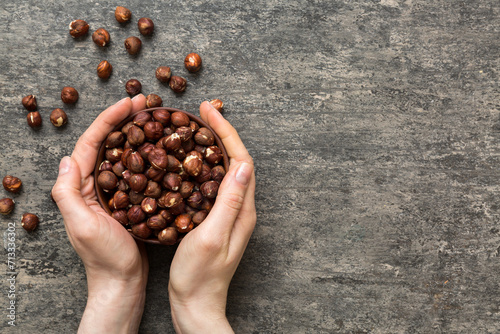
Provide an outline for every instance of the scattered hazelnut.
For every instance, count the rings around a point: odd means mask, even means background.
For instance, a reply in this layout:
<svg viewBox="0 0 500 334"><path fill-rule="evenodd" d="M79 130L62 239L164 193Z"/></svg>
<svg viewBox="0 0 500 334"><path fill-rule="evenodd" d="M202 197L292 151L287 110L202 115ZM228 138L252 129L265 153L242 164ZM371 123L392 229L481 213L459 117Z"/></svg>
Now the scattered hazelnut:
<svg viewBox="0 0 500 334"><path fill-rule="evenodd" d="M132 14L130 10L128 8L120 6L117 6L115 10L115 16L116 20L120 23L124 23L128 22L131 18Z"/></svg>
<svg viewBox="0 0 500 334"><path fill-rule="evenodd" d="M184 64L186 68L189 72L195 72L199 71L202 65L202 60L200 56L196 53L190 53L185 57Z"/></svg>
<svg viewBox="0 0 500 334"><path fill-rule="evenodd" d="M138 152L134 151L128 156L127 161L127 166L132 173L142 173L145 169L145 165L144 160L140 154ZM130 185L130 181L129 179L129 183ZM138 191L140 190L135 190Z"/></svg>
<svg viewBox="0 0 500 334"><path fill-rule="evenodd" d="M37 110L37 101L35 95L28 95L23 98L22 101L23 106L29 111L33 111Z"/></svg>
<svg viewBox="0 0 500 334"><path fill-rule="evenodd" d="M146 98L146 107L148 108L161 107L162 105L162 98L155 94L149 94Z"/></svg>
<svg viewBox="0 0 500 334"><path fill-rule="evenodd" d="M133 146L138 146L144 143L145 139L145 135L143 130L139 127L134 125L135 126L130 127L128 131L127 137L127 141Z"/></svg>
<svg viewBox="0 0 500 334"><path fill-rule="evenodd" d="M171 71L170 67L165 66L161 66L157 68L155 73L156 77L159 81L163 83L167 83L170 80L171 76Z"/></svg>
<svg viewBox="0 0 500 334"><path fill-rule="evenodd" d="M68 118L66 114L62 109L58 108L57 108L53 110L50 116L50 120L53 125L57 127L60 127L66 124L68 120Z"/></svg>
<svg viewBox="0 0 500 334"><path fill-rule="evenodd" d="M138 174L133 174L128 181L128 183L131 189L136 192L142 192L146 187L148 182L147 178L144 174L136 173Z"/></svg>
<svg viewBox="0 0 500 334"><path fill-rule="evenodd" d="M140 93L142 89L142 85L141 84L138 80L134 79L130 79L132 80L127 81L125 87L126 91L130 96L134 96Z"/></svg>
<svg viewBox="0 0 500 334"><path fill-rule="evenodd" d="M153 21L149 18L140 18L138 21L138 28L140 33L145 36L150 35L153 33L154 29L154 25Z"/></svg>
<svg viewBox="0 0 500 334"><path fill-rule="evenodd" d="M158 122L162 124L164 127L168 125L170 122L171 117L169 112L168 111L163 109L158 109L160 110L154 110L152 114L154 119Z"/></svg>
<svg viewBox="0 0 500 334"><path fill-rule="evenodd" d="M70 23L69 27L69 31L70 35L74 38L78 38L83 36L87 34L89 29L89 26L87 22L83 20L75 20Z"/></svg>
<svg viewBox="0 0 500 334"><path fill-rule="evenodd" d="M171 122L174 126L178 127L185 126L189 126L190 124L190 120L188 116L185 113L178 111L171 114Z"/></svg>
<svg viewBox="0 0 500 334"><path fill-rule="evenodd" d="M220 112L221 112L224 106L224 103L219 99L214 99L208 102L214 107L214 108Z"/></svg>
<svg viewBox="0 0 500 334"><path fill-rule="evenodd" d="M133 234L140 238L145 239L146 239L151 235L152 231L147 225L146 222L144 222L139 224L133 225L131 229Z"/></svg>
<svg viewBox="0 0 500 334"><path fill-rule="evenodd" d="M31 232L37 228L39 222L39 218L35 215L30 213L25 213L22 217L22 222L21 220L22 226L26 231Z"/></svg>
<svg viewBox="0 0 500 334"><path fill-rule="evenodd" d="M104 60L100 62L97 67L97 74L99 78L104 79L108 79L110 76L112 72L112 65L106 60Z"/></svg>
<svg viewBox="0 0 500 334"><path fill-rule="evenodd" d="M142 46L142 43L140 39L134 36L131 36L125 40L124 44L127 51L130 55L134 55L138 53L140 50Z"/></svg>
<svg viewBox="0 0 500 334"><path fill-rule="evenodd" d="M175 92L177 93L181 93L185 91L186 87L186 79L179 76L171 76L169 83L170 88Z"/></svg>
<svg viewBox="0 0 500 334"><path fill-rule="evenodd" d="M111 190L115 189L118 183L118 179L116 175L113 172L109 171L103 171L99 174L97 182L104 190Z"/></svg>
<svg viewBox="0 0 500 334"><path fill-rule="evenodd" d="M178 236L178 232L176 228L174 227L167 227L160 232L157 237L161 244L168 245L174 245L177 241Z"/></svg>
<svg viewBox="0 0 500 334"><path fill-rule="evenodd" d="M216 196L219 188L219 184L215 181L208 181L203 183L200 187L200 191L204 197L210 199L214 199Z"/></svg>
<svg viewBox="0 0 500 334"><path fill-rule="evenodd" d="M108 31L103 28L98 28L92 35L92 39L95 44L101 47L104 47L109 44L110 40L110 36Z"/></svg>
<svg viewBox="0 0 500 334"><path fill-rule="evenodd" d="M223 166L218 165L218 166L213 167L211 171L211 179L219 183L219 185L222 181L226 173Z"/></svg>
<svg viewBox="0 0 500 334"><path fill-rule="evenodd" d="M110 133L109 133L105 141L105 147L108 148L114 148L123 145L125 141L125 137L123 133L120 131L115 131Z"/></svg>
<svg viewBox="0 0 500 334"><path fill-rule="evenodd" d="M15 203L12 199L8 198L2 198L4 199L0 199L0 213L4 215L8 215L9 214L13 211L15 207Z"/></svg>
<svg viewBox="0 0 500 334"><path fill-rule="evenodd" d="M126 210L120 209L121 210L116 210L112 212L111 217L118 221L119 223L123 225L127 225L129 223Z"/></svg>
<svg viewBox="0 0 500 334"><path fill-rule="evenodd" d="M132 205L127 212L127 216L131 224L137 224L143 221L146 217L146 213L142 210L140 205Z"/></svg>
<svg viewBox="0 0 500 334"><path fill-rule="evenodd" d="M144 131L145 137L149 140L156 140L160 139L163 135L163 127L160 122L155 122L151 121L146 123L144 127Z"/></svg>
<svg viewBox="0 0 500 334"><path fill-rule="evenodd" d="M3 187L8 191L13 193L17 193L20 192L22 185L22 181L18 178L10 175L6 175L3 179Z"/></svg>
<svg viewBox="0 0 500 334"><path fill-rule="evenodd" d="M200 145L206 146L210 146L214 144L215 138L211 130L205 127L201 127L197 132L194 137L195 142Z"/></svg>
<svg viewBox="0 0 500 334"><path fill-rule="evenodd" d="M141 208L145 213L149 215L154 213L157 209L157 204L156 199L149 197L145 197L141 203Z"/></svg>
<svg viewBox="0 0 500 334"><path fill-rule="evenodd" d="M78 92L75 88L71 87L64 87L61 92L61 99L64 103L69 104L73 104L77 102L79 97L79 93Z"/></svg>
<svg viewBox="0 0 500 334"><path fill-rule="evenodd" d="M194 225L189 214L179 214L181 215L177 216L174 223L176 228L179 233L186 233L190 231L194 228Z"/></svg>
<svg viewBox="0 0 500 334"><path fill-rule="evenodd" d="M32 111L34 112L29 112L27 116L27 121L28 125L32 128L37 128L41 126L42 124L42 119L40 113L37 111Z"/></svg>
<svg viewBox="0 0 500 334"><path fill-rule="evenodd" d="M166 221L161 214L156 214L158 215L151 216L147 221L147 226L152 229L155 230L162 230L166 228L167 227L167 223Z"/></svg>

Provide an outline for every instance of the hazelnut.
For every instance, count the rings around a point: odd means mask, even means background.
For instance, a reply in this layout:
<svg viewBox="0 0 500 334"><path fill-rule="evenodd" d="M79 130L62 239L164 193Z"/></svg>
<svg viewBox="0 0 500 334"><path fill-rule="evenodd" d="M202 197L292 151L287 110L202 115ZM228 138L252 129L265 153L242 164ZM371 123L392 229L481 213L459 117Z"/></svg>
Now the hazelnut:
<svg viewBox="0 0 500 334"><path fill-rule="evenodd" d="M210 146L206 148L205 153L205 159L209 164L214 165L218 164L222 159L223 157L222 151L219 147L215 146Z"/></svg>
<svg viewBox="0 0 500 334"><path fill-rule="evenodd" d="M128 168L128 158L133 151L134 153L134 150L130 148L128 148L124 150L121 156L121 160L120 160L125 167Z"/></svg>
<svg viewBox="0 0 500 334"><path fill-rule="evenodd" d="M89 26L87 22L83 20L75 20L70 23L69 27L69 31L70 35L74 38L78 38L83 36L87 34L89 29Z"/></svg>
<svg viewBox="0 0 500 334"><path fill-rule="evenodd" d="M169 83L169 87L175 92L177 93L181 93L185 91L186 87L186 79L179 76L171 76Z"/></svg>
<svg viewBox="0 0 500 334"><path fill-rule="evenodd" d="M154 29L154 25L153 21L149 18L140 18L138 21L138 28L140 33L145 36L150 35L153 33Z"/></svg>
<svg viewBox="0 0 500 334"><path fill-rule="evenodd" d="M152 119L152 117L150 113L146 112L141 112L137 114L134 117L133 121L135 125L140 127L143 128L148 121L149 123Z"/></svg>
<svg viewBox="0 0 500 334"><path fill-rule="evenodd" d="M131 171L129 170L124 170L126 171L122 172L122 176L123 180L124 180L128 183L129 180L132 175L133 175Z"/></svg>
<svg viewBox="0 0 500 334"><path fill-rule="evenodd" d="M168 164L168 158L167 153L163 149L154 147L148 156L148 159L152 167L154 168L163 170L167 168Z"/></svg>
<svg viewBox="0 0 500 334"><path fill-rule="evenodd" d="M146 213L142 210L140 205L132 205L128 211L127 212L127 216L131 224L137 224L143 221L146 217Z"/></svg>
<svg viewBox="0 0 500 334"><path fill-rule="evenodd" d="M28 95L23 98L22 101L23 106L29 111L33 111L37 110L37 101L35 95Z"/></svg>
<svg viewBox="0 0 500 334"><path fill-rule="evenodd" d="M0 199L0 213L4 215L8 215L9 214L13 211L15 207L15 203L12 199L8 198L2 198L4 199Z"/></svg>
<svg viewBox="0 0 500 334"><path fill-rule="evenodd" d="M170 172L180 172L182 168L182 166L178 159L171 155L167 155L167 165L166 170Z"/></svg>
<svg viewBox="0 0 500 334"><path fill-rule="evenodd" d="M165 66L161 66L157 68L155 73L156 77L159 81L163 83L167 83L170 80L171 76L171 71L170 67Z"/></svg>
<svg viewBox="0 0 500 334"><path fill-rule="evenodd" d="M167 224L169 224L173 222L175 218L169 211L165 210L160 210L159 213L165 220Z"/></svg>
<svg viewBox="0 0 500 334"><path fill-rule="evenodd" d="M185 207L186 207L185 203L183 201L178 204L173 206L174 207L169 208L168 210L172 215L177 216L181 214L186 213Z"/></svg>
<svg viewBox="0 0 500 334"><path fill-rule="evenodd" d="M131 203L135 205L139 205L145 197L145 195L141 193L137 192L136 192L132 190L129 194L130 202Z"/></svg>
<svg viewBox="0 0 500 334"><path fill-rule="evenodd" d="M66 114L63 109L57 108L52 111L50 116L50 120L53 125L57 127L60 127L66 124L68 120L68 118Z"/></svg>
<svg viewBox="0 0 500 334"><path fill-rule="evenodd" d="M140 82L136 79L131 79L126 82L125 87L126 91L130 96L134 96L140 93L142 89L142 86Z"/></svg>
<svg viewBox="0 0 500 334"><path fill-rule="evenodd" d="M141 174L137 173L139 174L133 174L128 181L128 183L131 189L136 192L140 192L144 190L146 188L148 181L145 175Z"/></svg>
<svg viewBox="0 0 500 334"><path fill-rule="evenodd" d="M164 187L170 190L174 191L178 191L181 185L182 181L181 177L178 174L174 173L167 173L164 177L162 183Z"/></svg>
<svg viewBox="0 0 500 334"><path fill-rule="evenodd" d="M211 130L205 127L201 127L196 133L194 137L195 142L200 145L206 146L210 146L214 144L215 139L214 135Z"/></svg>
<svg viewBox="0 0 500 334"><path fill-rule="evenodd" d="M115 10L115 16L116 20L120 23L124 23L128 22L131 18L132 14L130 10L128 8L120 6L117 6Z"/></svg>
<svg viewBox="0 0 500 334"><path fill-rule="evenodd" d="M97 74L99 78L104 79L108 79L110 76L112 72L112 65L106 60L104 60L100 62L97 67Z"/></svg>
<svg viewBox="0 0 500 334"><path fill-rule="evenodd" d="M144 126L144 133L147 139L152 140L156 140L160 139L163 135L163 126L158 122L149 121L151 122L147 122Z"/></svg>
<svg viewBox="0 0 500 334"><path fill-rule="evenodd" d="M161 214L156 214L158 215L151 216L147 221L147 226L152 229L155 230L162 230L166 228L167 227L167 223Z"/></svg>
<svg viewBox="0 0 500 334"><path fill-rule="evenodd" d="M122 209L120 210L116 210L112 212L111 217L118 221L120 224L124 225L128 225L129 221L128 222L127 211Z"/></svg>
<svg viewBox="0 0 500 334"><path fill-rule="evenodd" d="M121 148L111 148L113 149L108 149L105 151L105 155L106 159L110 161L111 163L115 163L119 161L120 161L121 157L123 153L123 149Z"/></svg>
<svg viewBox="0 0 500 334"><path fill-rule="evenodd" d="M189 117L185 113L177 111L171 114L171 122L174 126L179 127L184 126L188 126L190 125L190 121Z"/></svg>
<svg viewBox="0 0 500 334"><path fill-rule="evenodd" d="M198 211L198 210L193 208L189 206L185 206L184 209L185 212L183 213L186 213L190 215L192 218Z"/></svg>
<svg viewBox="0 0 500 334"><path fill-rule="evenodd" d="M79 93L78 92L75 88L71 87L63 87L63 89L61 91L61 99L63 102L64 103L69 104L73 104L77 102L79 97Z"/></svg>
<svg viewBox="0 0 500 334"><path fill-rule="evenodd" d="M105 147L108 148L114 148L123 145L125 141L125 137L123 133L120 131L115 131L110 133L109 133L105 141Z"/></svg>
<svg viewBox="0 0 500 334"><path fill-rule="evenodd" d="M109 161L108 160L104 160L100 165L99 168L99 172L106 171L112 171L113 164Z"/></svg>
<svg viewBox="0 0 500 334"><path fill-rule="evenodd" d="M140 173L144 172L145 168L145 164L144 160L140 154L135 151L131 153L127 159L127 166L132 173Z"/></svg>
<svg viewBox="0 0 500 334"><path fill-rule="evenodd" d="M109 44L110 40L110 36L108 31L103 28L98 28L92 35L92 39L95 44L101 47L104 47Z"/></svg>
<svg viewBox="0 0 500 334"><path fill-rule="evenodd" d="M145 197L141 203L141 209L147 214L153 214L157 209L157 204L156 199L149 197Z"/></svg>
<svg viewBox="0 0 500 334"><path fill-rule="evenodd" d="M219 183L219 185L222 181L226 173L224 167L220 165L213 167L211 171L211 179Z"/></svg>
<svg viewBox="0 0 500 334"><path fill-rule="evenodd" d="M187 154L187 156L194 156L201 160L203 160L203 153L201 153L195 150L192 151Z"/></svg>
<svg viewBox="0 0 500 334"><path fill-rule="evenodd" d="M198 123L194 122L195 121L190 121L190 122L189 126L193 134L194 133L198 131L200 127L199 127Z"/></svg>
<svg viewBox="0 0 500 334"><path fill-rule="evenodd" d="M205 211L210 212L213 206L214 202L211 200L207 198L204 198L199 208L202 210L207 210Z"/></svg>
<svg viewBox="0 0 500 334"><path fill-rule="evenodd" d="M27 116L27 121L28 125L32 128L37 128L41 126L42 124L42 119L40 113L37 111L32 111L34 112L29 112Z"/></svg>
<svg viewBox="0 0 500 334"><path fill-rule="evenodd" d="M149 153L156 147L150 142L146 142L137 148L137 152L144 158L142 159L148 159L148 157Z"/></svg>
<svg viewBox="0 0 500 334"><path fill-rule="evenodd" d="M194 188L194 184L192 182L188 181L183 181L179 189L179 192L183 198L188 198L191 194L192 193Z"/></svg>
<svg viewBox="0 0 500 334"><path fill-rule="evenodd" d="M192 221L195 225L199 225L200 224L204 221L208 214L209 213L205 210L201 210L197 212L192 216Z"/></svg>
<svg viewBox="0 0 500 334"><path fill-rule="evenodd" d="M158 205L165 208L170 208L180 204L183 200L181 196L178 192L167 192L158 199Z"/></svg>
<svg viewBox="0 0 500 334"><path fill-rule="evenodd" d="M186 233L190 231L194 228L194 225L189 214L179 214L181 215L177 216L174 223L176 228L179 233Z"/></svg>
<svg viewBox="0 0 500 334"><path fill-rule="evenodd" d="M200 158L194 155L188 155L184 160L182 166L185 172L190 175L195 177L199 175L202 169L203 162Z"/></svg>
<svg viewBox="0 0 500 334"><path fill-rule="evenodd" d="M134 125L133 121L131 121L127 123L122 127L121 132L125 135L129 134L128 133L129 128L133 125Z"/></svg>
<svg viewBox="0 0 500 334"><path fill-rule="evenodd" d="M200 191L195 191L187 198L186 202L190 207L195 208L199 208L201 205L203 201L203 196Z"/></svg>
<svg viewBox="0 0 500 334"><path fill-rule="evenodd" d="M176 133L174 133L166 137L165 136L163 140L162 138L161 144L165 149L170 151L174 151L180 148L181 148L181 140L180 136Z"/></svg>
<svg viewBox="0 0 500 334"><path fill-rule="evenodd" d="M122 209L124 209L128 207L130 203L129 195L126 193L122 191L116 191L113 196L113 206L115 210Z"/></svg>
<svg viewBox="0 0 500 334"><path fill-rule="evenodd" d="M165 173L167 173L165 171L161 169L157 169L153 167L149 167L145 174L147 178L153 181L157 182L161 182Z"/></svg>
<svg viewBox="0 0 500 334"><path fill-rule="evenodd" d="M181 126L176 129L175 133L178 134L182 142L184 142L188 140L192 137L192 131L190 127L185 126Z"/></svg>
<svg viewBox="0 0 500 334"><path fill-rule="evenodd" d="M161 244L168 245L174 245L177 241L178 236L178 232L176 228L174 227L167 227L160 232L157 237Z"/></svg>
<svg viewBox="0 0 500 334"><path fill-rule="evenodd" d="M26 231L31 232L37 228L39 222L39 218L35 215L30 213L25 213L22 217L22 226Z"/></svg>
<svg viewBox="0 0 500 334"><path fill-rule="evenodd" d="M214 107L214 108L220 112L221 112L224 106L224 103L219 99L214 99L208 102Z"/></svg>
<svg viewBox="0 0 500 334"><path fill-rule="evenodd" d="M218 188L219 190L219 185L220 184L215 181L208 181L203 183L200 187L200 191L204 197L209 199L213 199L217 196Z"/></svg>
<svg viewBox="0 0 500 334"><path fill-rule="evenodd" d="M170 114L167 110L161 109L157 110L154 110L152 114L154 119L165 127L166 126L170 123L170 118L171 118Z"/></svg>
<svg viewBox="0 0 500 334"><path fill-rule="evenodd" d="M139 224L133 225L131 229L133 234L138 237L144 239L146 239L151 235L152 231L147 225L146 222L144 222Z"/></svg>
<svg viewBox="0 0 500 334"><path fill-rule="evenodd" d="M142 45L142 43L140 39L134 36L130 36L132 37L128 37L125 41L124 44L127 51L130 55L134 55L138 53L141 49Z"/></svg>
<svg viewBox="0 0 500 334"><path fill-rule="evenodd" d="M157 182L150 180L149 180L145 190L144 193L144 195L149 197L156 198L160 197L161 195L162 190L160 186Z"/></svg>
<svg viewBox="0 0 500 334"><path fill-rule="evenodd" d="M202 157L205 155L206 150L206 146L201 145L197 144L196 144L194 148L194 152L195 151L200 153Z"/></svg>
<svg viewBox="0 0 500 334"><path fill-rule="evenodd" d="M173 131L172 127L165 127L164 130L164 135L166 136L170 135L174 133L174 129Z"/></svg>
<svg viewBox="0 0 500 334"><path fill-rule="evenodd" d="M144 143L145 139L145 135L143 130L139 127L135 125L133 126L128 129L127 140L132 146L138 146Z"/></svg>
<svg viewBox="0 0 500 334"><path fill-rule="evenodd" d="M176 159L180 160L184 160L186 157L187 156L183 148L179 148L178 150L174 151L174 155Z"/></svg>
<svg viewBox="0 0 500 334"><path fill-rule="evenodd" d="M128 184L124 179L120 179L118 182L117 188L118 190L126 192L129 191L130 188Z"/></svg>
<svg viewBox="0 0 500 334"><path fill-rule="evenodd" d="M155 94L149 94L146 98L146 107L149 108L161 107L162 105L162 98Z"/></svg>
<svg viewBox="0 0 500 334"><path fill-rule="evenodd" d="M22 185L22 181L18 178L10 175L6 175L3 179L3 187L8 191L14 193L19 193L21 189Z"/></svg>
<svg viewBox="0 0 500 334"><path fill-rule="evenodd" d="M118 183L118 179L116 175L113 172L109 171L103 171L99 173L98 179L97 181L100 187L104 190L111 190L115 189Z"/></svg>
<svg viewBox="0 0 500 334"><path fill-rule="evenodd" d="M200 174L196 177L196 181L200 184L210 180L211 178L211 169L208 165L204 164L203 163L202 168Z"/></svg>
<svg viewBox="0 0 500 334"><path fill-rule="evenodd" d="M182 143L182 147L185 152L189 152L193 150L194 149L196 144L192 138Z"/></svg>
<svg viewBox="0 0 500 334"><path fill-rule="evenodd" d="M194 53L190 53L185 57L184 64L186 69L190 72L195 72L199 71L202 65L202 60L200 56L198 54Z"/></svg>

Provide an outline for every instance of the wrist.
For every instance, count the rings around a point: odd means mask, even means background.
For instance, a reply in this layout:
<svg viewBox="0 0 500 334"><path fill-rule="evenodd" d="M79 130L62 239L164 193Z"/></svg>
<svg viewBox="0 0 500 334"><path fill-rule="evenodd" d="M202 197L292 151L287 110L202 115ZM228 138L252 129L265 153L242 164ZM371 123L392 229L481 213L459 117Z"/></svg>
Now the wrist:
<svg viewBox="0 0 500 334"><path fill-rule="evenodd" d="M137 333L138 331L144 307L146 282L138 281L130 281L102 280L101 281L88 279L88 295L87 304L80 325L78 333Z"/></svg>

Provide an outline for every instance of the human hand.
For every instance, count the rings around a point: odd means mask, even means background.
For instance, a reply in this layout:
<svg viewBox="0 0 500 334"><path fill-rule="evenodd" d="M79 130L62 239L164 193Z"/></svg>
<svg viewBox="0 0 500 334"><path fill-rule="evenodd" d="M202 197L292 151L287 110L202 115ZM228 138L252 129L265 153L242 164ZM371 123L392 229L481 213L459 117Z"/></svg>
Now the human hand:
<svg viewBox="0 0 500 334"><path fill-rule="evenodd" d="M200 107L201 116L220 137L230 158L230 167L219 189L216 201L211 211L203 223L184 237L178 247L170 268L169 296L173 321L177 333L230 333L232 330L225 316L228 287L243 254L256 223L256 212L254 200L255 188L255 178L252 160L236 131L208 102L203 102Z"/></svg>
<svg viewBox="0 0 500 334"><path fill-rule="evenodd" d="M100 144L113 129L124 119L132 113L145 108L145 97L141 94L132 99L126 98L103 111L79 139L71 156L63 158L60 163L58 178L52 190L52 195L62 214L68 238L85 265L88 285L88 296L87 305L80 324L79 333L137 333L143 312L148 271L148 261L144 245L136 241L122 225L110 216L98 203L92 174L94 169Z"/></svg>

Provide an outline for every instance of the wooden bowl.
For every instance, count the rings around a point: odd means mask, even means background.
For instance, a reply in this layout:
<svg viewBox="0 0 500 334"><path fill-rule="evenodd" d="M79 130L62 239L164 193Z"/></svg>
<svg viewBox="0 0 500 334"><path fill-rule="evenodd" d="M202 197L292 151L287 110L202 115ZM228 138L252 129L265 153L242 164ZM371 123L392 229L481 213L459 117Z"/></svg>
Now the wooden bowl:
<svg viewBox="0 0 500 334"><path fill-rule="evenodd" d="M181 112L187 115L191 121L194 121L200 125L200 127L205 127L211 130L214 135L216 145L221 149L223 156L223 166L226 172L229 170L229 160L226 149L218 135L210 128L208 124L199 117L185 111L174 108L163 107L146 109L133 113L114 128L113 131L119 131L124 125L132 120L139 112L146 112L151 113L156 110L166 110L171 113L176 112ZM99 149L96 164L94 170L94 184L98 200L98 201L107 213L111 215L112 212L109 207L108 203L109 197L97 183L97 176L99 173L99 168L101 164L105 159L105 144L104 140ZM130 229L128 229L129 233L136 239L151 244L161 244L156 237L151 237L147 239L140 238L133 234ZM181 237L178 242L183 238Z"/></svg>

